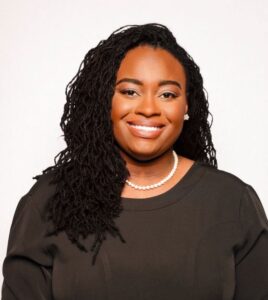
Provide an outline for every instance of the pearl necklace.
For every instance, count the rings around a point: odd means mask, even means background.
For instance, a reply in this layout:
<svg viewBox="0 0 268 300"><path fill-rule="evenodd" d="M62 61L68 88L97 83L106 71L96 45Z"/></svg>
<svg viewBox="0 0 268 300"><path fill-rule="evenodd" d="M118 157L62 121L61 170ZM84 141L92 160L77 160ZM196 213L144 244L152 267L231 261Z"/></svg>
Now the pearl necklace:
<svg viewBox="0 0 268 300"><path fill-rule="evenodd" d="M171 178L174 174L177 168L178 164L178 158L176 153L173 149L172 153L174 158L174 164L172 169L170 173L163 179L160 182L150 185L141 186L143 185L137 185L133 183L128 180L126 180L126 183L130 186L136 189L141 190L145 190L152 189L158 187L162 185Z"/></svg>

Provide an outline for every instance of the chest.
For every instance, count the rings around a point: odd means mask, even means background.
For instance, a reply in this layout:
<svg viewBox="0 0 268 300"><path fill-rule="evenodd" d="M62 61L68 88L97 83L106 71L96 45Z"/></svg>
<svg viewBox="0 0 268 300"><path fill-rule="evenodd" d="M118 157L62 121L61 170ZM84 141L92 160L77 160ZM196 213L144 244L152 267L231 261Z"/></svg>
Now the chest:
<svg viewBox="0 0 268 300"><path fill-rule="evenodd" d="M231 221L225 222L204 222L205 216L192 210L192 215L187 214L187 210L180 214L174 208L163 210L154 213L142 212L133 214L129 213L122 214L117 223L126 242L122 243L119 239L108 235L99 252L95 266L91 266L92 253L85 253L78 250L75 246L70 244L65 235L61 235L58 245L59 250L55 260L53 271L53 281L55 300L85 299L104 300L122 299L135 300L167 299L212 300L216 299L231 300L233 296L235 284L235 270L233 252L233 247L237 240L236 223ZM91 235L85 242L88 250L92 244L93 238Z"/></svg>

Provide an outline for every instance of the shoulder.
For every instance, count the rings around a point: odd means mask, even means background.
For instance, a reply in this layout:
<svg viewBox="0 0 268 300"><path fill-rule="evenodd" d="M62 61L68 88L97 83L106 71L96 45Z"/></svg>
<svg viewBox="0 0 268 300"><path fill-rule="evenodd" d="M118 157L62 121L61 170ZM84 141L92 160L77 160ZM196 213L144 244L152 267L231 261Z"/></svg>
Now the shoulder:
<svg viewBox="0 0 268 300"><path fill-rule="evenodd" d="M210 165L206 164L202 162L197 162L204 168L206 168L207 172L206 172L208 176L212 177L218 180L224 180L224 182L229 182L235 184L240 184L245 185L246 183L241 177L230 170L223 169L218 167L219 168L216 168Z"/></svg>
<svg viewBox="0 0 268 300"><path fill-rule="evenodd" d="M204 174L201 186L205 189L210 191L212 193L219 193L222 195L233 195L237 197L243 193L249 185L245 180L238 175L231 171L224 169L214 167L202 162L197 162L199 166L204 172Z"/></svg>
<svg viewBox="0 0 268 300"><path fill-rule="evenodd" d="M205 209L209 212L213 212L211 215L215 216L216 220L223 222L230 220L239 220L241 215L242 207L244 208L248 211L254 212L249 208L248 210L247 207L253 208L255 204L260 202L253 199L258 199L257 197L253 198L253 194L256 194L254 189L238 175L228 170L214 167L202 162L197 162L197 174L201 174L198 184L195 188L195 196ZM246 216L245 219L249 219Z"/></svg>
<svg viewBox="0 0 268 300"><path fill-rule="evenodd" d="M29 209L37 209L41 215L45 212L47 203L50 197L53 196L56 191L56 184L52 183L53 177L53 173L48 173L44 174L45 173L42 174L32 178L35 180L28 190L21 198L17 206L17 211L18 209L20 210L24 208L22 207L26 207Z"/></svg>

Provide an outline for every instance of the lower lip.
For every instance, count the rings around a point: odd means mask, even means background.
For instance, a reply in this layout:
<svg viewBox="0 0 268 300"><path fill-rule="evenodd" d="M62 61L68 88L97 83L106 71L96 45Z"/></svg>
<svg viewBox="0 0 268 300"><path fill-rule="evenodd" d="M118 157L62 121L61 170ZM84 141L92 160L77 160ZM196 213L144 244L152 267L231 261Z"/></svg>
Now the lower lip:
<svg viewBox="0 0 268 300"><path fill-rule="evenodd" d="M162 132L164 127L162 127L156 130L152 131L143 130L143 129L132 126L128 123L127 124L129 129L132 134L137 137L145 138L149 139L153 138L157 138Z"/></svg>

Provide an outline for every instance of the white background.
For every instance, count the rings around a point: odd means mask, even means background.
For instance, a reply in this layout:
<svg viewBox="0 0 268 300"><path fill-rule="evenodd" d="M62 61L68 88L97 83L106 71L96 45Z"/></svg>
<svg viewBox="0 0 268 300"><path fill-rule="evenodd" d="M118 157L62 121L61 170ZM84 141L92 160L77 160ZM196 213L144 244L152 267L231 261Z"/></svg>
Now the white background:
<svg viewBox="0 0 268 300"><path fill-rule="evenodd" d="M267 79L268 61L267 57L268 49L267 41L268 31L268 2L257 0L217 1L213 0L189 1L147 1L69 0L47 1L27 0L0 0L0 139L1 143L0 152L1 161L0 184L1 209L0 214L1 223L0 230L0 265L5 256L9 231L15 209L20 198L28 191L35 181L31 178L53 163L54 156L65 147L59 124L65 101L65 87L77 71L80 63L89 49L96 46L101 39L105 39L116 29L124 25L154 22L165 24L173 33L179 44L185 48L200 67L206 89L209 95L209 108L214 118L212 129L213 141L216 149L219 168L232 173L253 186L257 192L267 213L268 211L268 153L267 148L268 112Z"/></svg>

